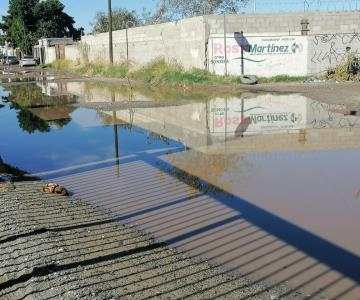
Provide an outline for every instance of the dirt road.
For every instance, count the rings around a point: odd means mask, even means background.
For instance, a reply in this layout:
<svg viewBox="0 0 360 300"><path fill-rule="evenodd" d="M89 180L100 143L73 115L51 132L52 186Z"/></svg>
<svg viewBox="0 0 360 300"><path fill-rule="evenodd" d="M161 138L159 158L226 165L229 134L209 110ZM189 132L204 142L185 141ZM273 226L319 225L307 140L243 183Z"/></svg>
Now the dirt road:
<svg viewBox="0 0 360 300"><path fill-rule="evenodd" d="M109 219L106 215L82 203L78 200L60 196L44 194L39 191L44 183L37 181L15 183L16 190L0 192L0 299L12 300L19 299L151 299L277 299L279 295L286 292L286 286L279 286L270 290L264 283L254 283L244 278L230 274L220 268L212 266L206 262L191 258L138 232L133 228ZM304 295L298 293L288 299L305 299Z"/></svg>

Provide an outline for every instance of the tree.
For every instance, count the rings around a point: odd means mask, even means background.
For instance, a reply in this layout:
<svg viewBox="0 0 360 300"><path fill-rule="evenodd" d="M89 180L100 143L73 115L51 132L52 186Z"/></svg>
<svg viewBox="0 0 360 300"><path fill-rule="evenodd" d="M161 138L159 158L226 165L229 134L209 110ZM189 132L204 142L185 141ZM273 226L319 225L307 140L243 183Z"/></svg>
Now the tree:
<svg viewBox="0 0 360 300"><path fill-rule="evenodd" d="M40 37L72 37L76 39L80 37L82 30L74 28L74 19L64 12L64 5L58 0L10 0L8 12L6 16L3 16L0 28L4 33L6 41L10 42L14 48L18 47L25 52L31 52L32 47Z"/></svg>
<svg viewBox="0 0 360 300"><path fill-rule="evenodd" d="M34 9L34 14L37 20L37 36L46 37L73 37L76 39L80 37L80 29L75 29L74 26L75 22L74 19L63 11L65 7L59 0L48 0L37 3Z"/></svg>
<svg viewBox="0 0 360 300"><path fill-rule="evenodd" d="M10 0L9 4L8 15L2 17L2 22L0 25L0 29L4 32L5 36L5 40L11 43L15 47L19 47L23 48L26 43L25 41L30 40L27 36L30 31L30 26L35 24L35 20L33 12L34 7L39 0Z"/></svg>
<svg viewBox="0 0 360 300"><path fill-rule="evenodd" d="M112 12L112 20L113 30L119 30L124 29L128 26L129 27L134 27L140 23L138 18L135 12L124 9L114 9ZM98 12L95 17L93 23L91 23L93 29L93 33L97 33L108 32L109 25L108 16L105 12Z"/></svg>
<svg viewBox="0 0 360 300"><path fill-rule="evenodd" d="M209 14L222 13L224 12L229 13L235 13L240 11L241 7L245 7L249 2L249 0L160 0L157 11L153 17L153 19L157 19L162 21L175 20L173 19L186 18L201 15Z"/></svg>

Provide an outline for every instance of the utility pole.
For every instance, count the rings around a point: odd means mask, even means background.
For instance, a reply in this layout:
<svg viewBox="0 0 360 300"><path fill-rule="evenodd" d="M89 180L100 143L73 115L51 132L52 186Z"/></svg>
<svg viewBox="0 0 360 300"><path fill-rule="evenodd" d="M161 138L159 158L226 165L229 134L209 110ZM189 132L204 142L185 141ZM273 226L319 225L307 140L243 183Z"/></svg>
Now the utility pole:
<svg viewBox="0 0 360 300"><path fill-rule="evenodd" d="M110 64L113 64L113 47L112 24L112 0L108 0L108 11L109 29L109 54Z"/></svg>
<svg viewBox="0 0 360 300"><path fill-rule="evenodd" d="M223 15L224 37L224 47L225 61L225 65L224 75L227 76L228 74L228 70L227 53L227 33L226 18L226 14L225 10Z"/></svg>

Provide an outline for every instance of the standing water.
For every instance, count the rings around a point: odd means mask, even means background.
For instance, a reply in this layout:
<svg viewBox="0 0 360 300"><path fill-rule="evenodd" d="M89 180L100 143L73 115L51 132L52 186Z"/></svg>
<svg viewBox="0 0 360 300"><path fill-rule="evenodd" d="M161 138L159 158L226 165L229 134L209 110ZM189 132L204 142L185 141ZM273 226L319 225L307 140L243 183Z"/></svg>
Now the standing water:
<svg viewBox="0 0 360 300"><path fill-rule="evenodd" d="M217 96L177 95L164 91L138 90L77 82L57 83L39 83L4 86L0 90L2 101L0 107L0 155L5 163L39 178L50 179L67 187L75 196L107 213L119 221L133 224L160 240L222 265L228 269L257 280L287 284L295 292L301 290L314 296L347 299L358 299L360 274L360 241L358 237L360 206L360 117L345 107L317 102L299 95L241 94L222 98Z"/></svg>

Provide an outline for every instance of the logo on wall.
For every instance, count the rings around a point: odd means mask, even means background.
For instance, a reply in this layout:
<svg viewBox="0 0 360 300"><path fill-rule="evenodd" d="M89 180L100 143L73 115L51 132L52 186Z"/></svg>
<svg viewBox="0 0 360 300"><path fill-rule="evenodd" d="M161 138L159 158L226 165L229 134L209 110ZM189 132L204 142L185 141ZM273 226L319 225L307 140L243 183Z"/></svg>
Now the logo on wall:
<svg viewBox="0 0 360 300"><path fill-rule="evenodd" d="M299 43L294 42L291 47L292 52L295 53L301 53L303 51L303 47L302 44L297 44Z"/></svg>

